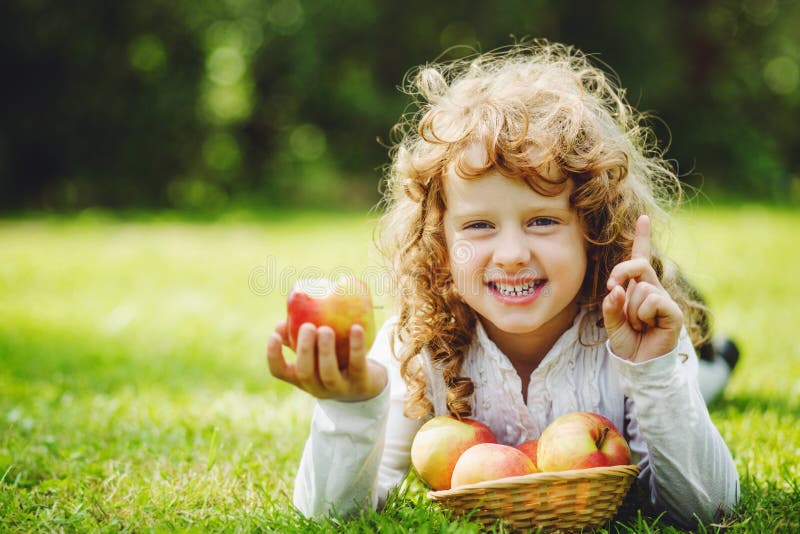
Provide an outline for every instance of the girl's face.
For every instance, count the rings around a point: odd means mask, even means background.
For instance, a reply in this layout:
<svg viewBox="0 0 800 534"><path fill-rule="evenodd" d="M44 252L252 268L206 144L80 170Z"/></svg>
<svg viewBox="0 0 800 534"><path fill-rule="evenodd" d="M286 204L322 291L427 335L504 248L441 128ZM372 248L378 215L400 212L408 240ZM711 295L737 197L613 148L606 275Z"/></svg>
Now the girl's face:
<svg viewBox="0 0 800 534"><path fill-rule="evenodd" d="M533 334L543 328L570 325L577 310L575 304L587 267L586 246L577 216L569 203L572 182L558 195L550 197L540 195L520 181L492 173L478 179L462 179L450 172L444 182L444 189L447 208L443 220L451 270L456 289L465 302L480 315L490 334L496 329L508 334Z"/></svg>

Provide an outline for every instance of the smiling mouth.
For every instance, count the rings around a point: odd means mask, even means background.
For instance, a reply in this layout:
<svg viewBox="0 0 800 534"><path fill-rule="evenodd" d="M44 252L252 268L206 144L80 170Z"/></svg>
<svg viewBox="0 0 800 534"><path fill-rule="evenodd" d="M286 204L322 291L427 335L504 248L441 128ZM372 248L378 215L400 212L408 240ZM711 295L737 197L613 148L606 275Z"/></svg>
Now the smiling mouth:
<svg viewBox="0 0 800 534"><path fill-rule="evenodd" d="M489 281L487 284L489 288L505 296L512 297L518 297L530 295L546 283L547 279L538 279L522 283L510 284L497 281Z"/></svg>

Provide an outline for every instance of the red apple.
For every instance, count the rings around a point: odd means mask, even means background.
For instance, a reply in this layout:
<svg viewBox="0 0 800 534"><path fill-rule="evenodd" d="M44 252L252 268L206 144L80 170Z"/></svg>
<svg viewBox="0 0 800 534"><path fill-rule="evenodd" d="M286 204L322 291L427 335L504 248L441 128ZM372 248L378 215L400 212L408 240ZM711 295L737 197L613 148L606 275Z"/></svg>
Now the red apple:
<svg viewBox="0 0 800 534"><path fill-rule="evenodd" d="M630 463L630 450L626 441L611 421L600 415L587 412L574 412L562 416L551 422L543 432L538 440L537 465L541 471L556 471L618 465L626 465Z"/></svg>
<svg viewBox="0 0 800 534"><path fill-rule="evenodd" d="M287 326L290 347L295 350L299 327L305 323L312 323L318 326L329 326L334 330L336 342L335 349L340 368L346 368L349 362L349 337L351 326L358 324L365 329L367 350L374 339L374 326L373 305L367 285L361 280L351 277L342 277L335 282L324 278L298 280L289 293L287 305Z"/></svg>
<svg viewBox="0 0 800 534"><path fill-rule="evenodd" d="M451 482L453 488L474 483L530 474L536 472L536 467L529 457L517 448L505 445L493 443L485 443L476 445L468 449L461 455L456 464L453 471Z"/></svg>
<svg viewBox="0 0 800 534"><path fill-rule="evenodd" d="M538 448L538 440L528 440L515 447L524 453L531 459L538 470L537 450Z"/></svg>
<svg viewBox="0 0 800 534"><path fill-rule="evenodd" d="M496 443L496 438L490 429L485 425L477 421L465 418L460 420L450 416L437 416L426 422L418 431L414 438L411 449L412 464L423 481L435 490L450 489L453 470L461 454L472 446L483 443Z"/></svg>

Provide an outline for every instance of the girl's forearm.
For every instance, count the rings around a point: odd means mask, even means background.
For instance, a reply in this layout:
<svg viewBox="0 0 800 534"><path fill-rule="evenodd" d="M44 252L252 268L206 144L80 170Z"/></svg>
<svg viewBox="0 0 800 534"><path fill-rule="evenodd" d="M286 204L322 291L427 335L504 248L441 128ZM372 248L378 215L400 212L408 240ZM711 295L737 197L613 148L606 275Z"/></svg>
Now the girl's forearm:
<svg viewBox="0 0 800 534"><path fill-rule="evenodd" d="M692 367L697 365L691 344L682 340L677 349L659 359L639 365L631 365L620 360L616 361L629 401L629 408L634 419L632 440L640 440L647 451L643 462L649 468L644 471L650 478L651 497L655 505L666 510L674 519L688 525L697 520L704 523L712 522L720 513L736 505L739 495L738 475L729 449L711 420L695 380Z"/></svg>
<svg viewBox="0 0 800 534"><path fill-rule="evenodd" d="M380 395L367 401L352 403L333 401L318 401L312 420L310 434L305 446L299 469L295 480L294 505L307 517L318 517L334 512L345 515L363 508L376 505L375 487L384 446L389 398L388 386Z"/></svg>

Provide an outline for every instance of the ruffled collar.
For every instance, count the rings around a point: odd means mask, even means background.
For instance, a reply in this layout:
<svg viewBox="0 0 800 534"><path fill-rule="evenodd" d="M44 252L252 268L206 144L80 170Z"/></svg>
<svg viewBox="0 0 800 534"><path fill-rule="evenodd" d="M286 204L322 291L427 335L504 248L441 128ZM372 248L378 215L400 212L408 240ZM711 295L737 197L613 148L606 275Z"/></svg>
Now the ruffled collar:
<svg viewBox="0 0 800 534"><path fill-rule="evenodd" d="M580 331L580 326L583 318L587 313L585 309L581 308L573 321L573 323L557 340L531 375L532 378L543 367L548 367L556 364L565 348L573 348L575 342L577 342ZM476 323L475 337L473 341L473 347L476 345L482 349L486 355L490 357L498 367L516 372L512 364L508 358L491 339L479 319Z"/></svg>

